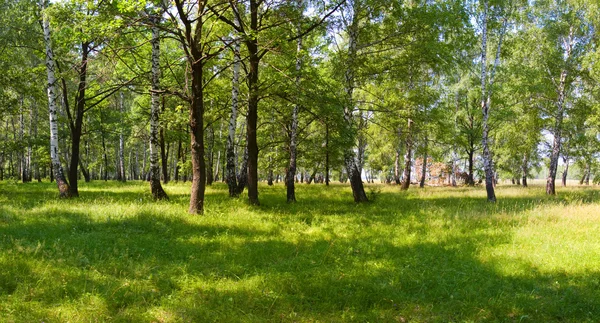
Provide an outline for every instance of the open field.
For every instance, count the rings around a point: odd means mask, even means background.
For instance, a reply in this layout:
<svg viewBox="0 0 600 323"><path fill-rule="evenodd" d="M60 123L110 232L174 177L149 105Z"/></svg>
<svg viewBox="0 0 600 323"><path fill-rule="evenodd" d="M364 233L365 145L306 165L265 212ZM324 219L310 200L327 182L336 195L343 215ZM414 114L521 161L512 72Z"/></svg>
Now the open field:
<svg viewBox="0 0 600 323"><path fill-rule="evenodd" d="M187 215L189 184L166 184L171 201L152 203L147 183L81 182L81 199L58 200L54 183L0 184L0 322L281 322L465 322L492 321L525 322L595 322L600 320L600 189L593 187L559 188L559 197L546 197L542 185L528 188L498 186L496 204L487 204L483 188L414 188L402 193L397 187L372 185L367 187L377 199L366 205L354 205L348 186L298 185L297 190L298 204L286 205L284 186L260 186L261 207L251 207L242 199L228 199L225 185L217 184L207 190L206 216Z"/></svg>

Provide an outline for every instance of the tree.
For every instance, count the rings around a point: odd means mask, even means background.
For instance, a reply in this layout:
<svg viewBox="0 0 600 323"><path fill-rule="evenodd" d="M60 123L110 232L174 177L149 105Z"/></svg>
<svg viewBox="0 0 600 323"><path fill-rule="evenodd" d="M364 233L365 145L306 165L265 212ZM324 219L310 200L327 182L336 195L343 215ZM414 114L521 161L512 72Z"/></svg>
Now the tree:
<svg viewBox="0 0 600 323"><path fill-rule="evenodd" d="M160 78L160 67L159 63L160 53L160 37L159 33L160 13L149 16L151 22L152 34L151 44L152 46L152 67L151 71L152 75L151 96L150 131L149 141L150 151L150 181L151 191L153 198L159 200L164 199L168 199L168 195L164 191L160 182L160 175L158 161L158 151L159 147L158 136L159 128L160 100L158 92L160 88L159 82Z"/></svg>
<svg viewBox="0 0 600 323"><path fill-rule="evenodd" d="M52 163L52 168L61 197L71 197L71 191L64 175L58 154L58 127L57 116L56 93L56 84L57 80L55 76L55 65L54 55L52 47L50 26L48 16L46 12L42 12L42 24L44 35L44 41L46 49L46 65L48 85L47 89L49 110L50 128L50 152ZM42 10L47 9L47 4L44 0L41 4Z"/></svg>

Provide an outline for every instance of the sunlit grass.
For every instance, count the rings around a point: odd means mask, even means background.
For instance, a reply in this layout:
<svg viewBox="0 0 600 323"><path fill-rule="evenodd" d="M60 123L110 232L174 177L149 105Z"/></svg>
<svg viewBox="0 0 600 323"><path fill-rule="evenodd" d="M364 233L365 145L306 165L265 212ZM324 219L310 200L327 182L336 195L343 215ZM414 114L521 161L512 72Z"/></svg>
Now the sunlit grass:
<svg viewBox="0 0 600 323"><path fill-rule="evenodd" d="M82 184L80 199L59 200L53 183L0 184L0 322L90 322L101 321L146 322L281 322L358 322L546 321L594 322L600 318L600 192L596 187L560 188L558 197L545 196L543 187L497 186L498 204L486 203L483 188L412 188L406 193L393 186L371 185L367 188L375 202L359 205L352 203L349 186L298 185L298 204L286 204L284 186L260 186L261 207L248 206L244 198L228 199L226 187L220 182L207 190L206 216L187 215L189 183L165 185L170 201L152 202L147 183L97 182Z"/></svg>

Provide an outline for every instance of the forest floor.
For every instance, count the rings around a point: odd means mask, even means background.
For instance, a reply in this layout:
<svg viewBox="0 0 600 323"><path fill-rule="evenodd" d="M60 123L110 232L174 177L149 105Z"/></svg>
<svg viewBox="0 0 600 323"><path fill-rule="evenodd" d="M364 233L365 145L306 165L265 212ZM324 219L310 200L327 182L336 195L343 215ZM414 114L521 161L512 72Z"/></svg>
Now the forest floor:
<svg viewBox="0 0 600 323"><path fill-rule="evenodd" d="M245 198L228 199L226 185L217 184L207 190L205 216L187 215L189 183L165 185L170 201L152 202L147 182L97 182L80 184L81 198L59 201L54 183L0 183L0 322L346 322L468 322L487 321L530 322L597 322L600 318L600 189L596 187L559 187L558 197L546 197L542 185L526 188L504 185L497 187L498 204L486 204L484 188L413 188L404 193L394 186L368 185L373 203L354 205L348 185L297 185L298 203L286 205L283 185L260 186L261 207L248 206Z"/></svg>

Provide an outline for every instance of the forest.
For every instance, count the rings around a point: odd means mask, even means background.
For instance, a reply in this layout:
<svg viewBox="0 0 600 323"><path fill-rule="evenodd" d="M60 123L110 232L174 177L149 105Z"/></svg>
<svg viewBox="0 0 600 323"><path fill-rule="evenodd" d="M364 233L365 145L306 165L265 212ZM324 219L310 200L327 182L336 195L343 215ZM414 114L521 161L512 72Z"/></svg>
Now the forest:
<svg viewBox="0 0 600 323"><path fill-rule="evenodd" d="M159 182L192 181L189 213L203 213L205 188L216 181L227 182L230 197L242 195L247 186L248 202L259 205L258 182L285 182L287 202L296 201L295 182L350 182L355 203L368 201L362 182L396 183L405 191L413 183L439 185L485 185L488 201L495 201L494 185L502 178L527 187L527 179L541 173L547 176L546 193L556 194L556 177L565 186L570 167L584 183L597 182L598 120L600 63L597 48L597 3L593 1L473 1L396 2L392 1L215 1L160 3L137 1L69 1L53 3L5 0L2 4L2 63L0 180L37 181L56 178L61 197L78 197L80 180L149 180L154 199L169 198Z"/></svg>
<svg viewBox="0 0 600 323"><path fill-rule="evenodd" d="M0 321L106 321L163 322L196 321L416 321L595 321L600 315L600 298L593 293L599 283L600 217L600 113L600 3L596 0L105 0L0 0L0 253Z"/></svg>

